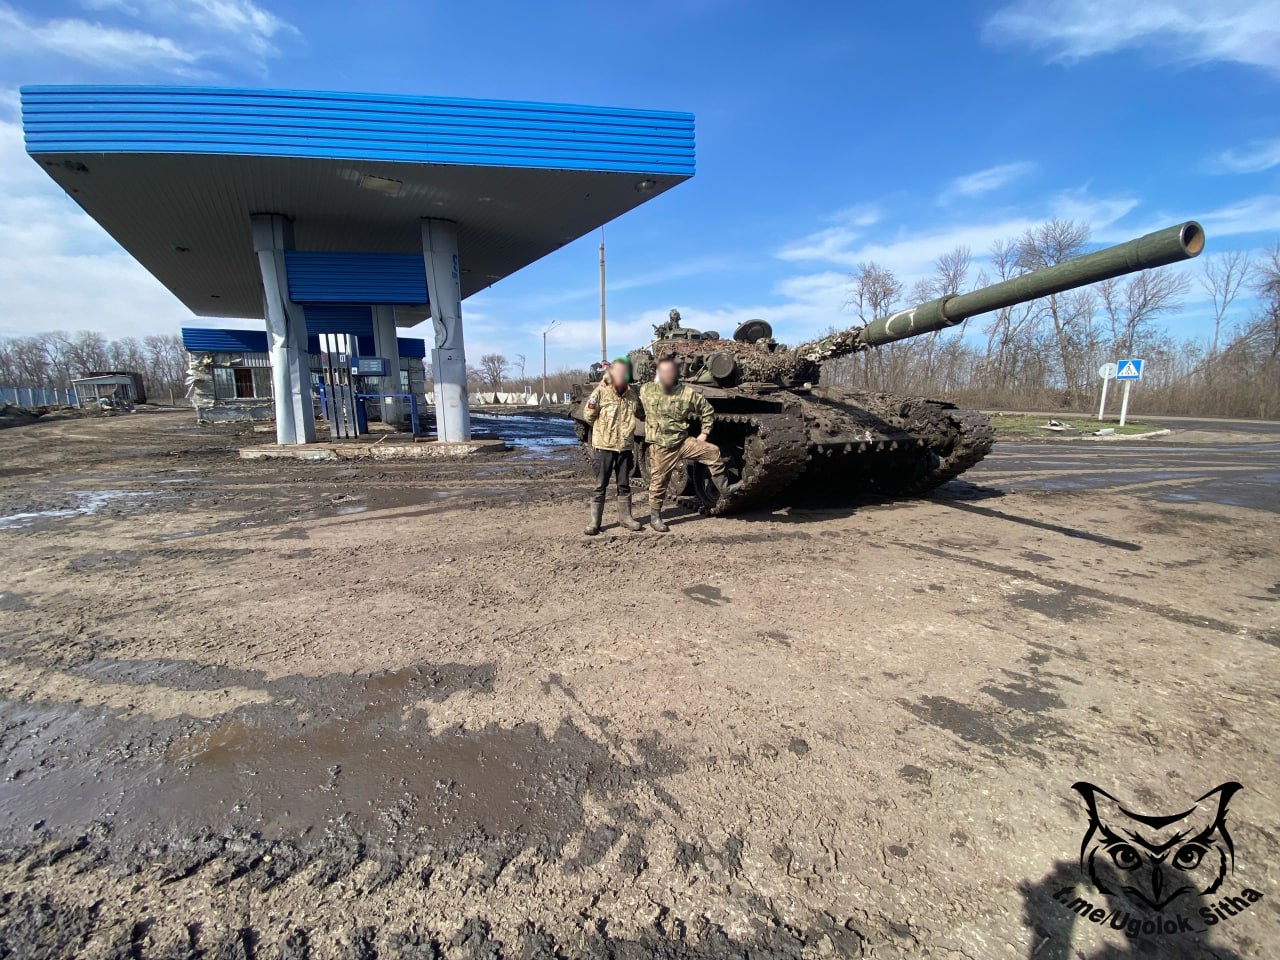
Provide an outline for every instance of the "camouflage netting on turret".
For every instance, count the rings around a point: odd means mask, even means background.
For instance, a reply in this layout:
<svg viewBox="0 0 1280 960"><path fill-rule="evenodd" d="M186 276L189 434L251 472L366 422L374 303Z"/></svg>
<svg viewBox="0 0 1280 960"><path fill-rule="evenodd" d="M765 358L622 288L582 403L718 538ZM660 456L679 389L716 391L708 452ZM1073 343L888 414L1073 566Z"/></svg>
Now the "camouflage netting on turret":
<svg viewBox="0 0 1280 960"><path fill-rule="evenodd" d="M852 354L867 349L860 338L864 328L859 326L832 333L825 337L795 347L791 352L812 363L819 364L829 360Z"/></svg>
<svg viewBox="0 0 1280 960"><path fill-rule="evenodd" d="M669 341L657 344L654 349L657 357L670 356L678 360L684 369L683 375L688 376L709 356L716 353L730 354L734 359L742 382L769 382L785 384L817 383L823 361L862 350L857 329L840 332L793 349L779 345L767 346L727 340ZM653 377L651 354L647 351L636 351L631 355L636 380L647 380ZM639 363L636 355L642 355Z"/></svg>

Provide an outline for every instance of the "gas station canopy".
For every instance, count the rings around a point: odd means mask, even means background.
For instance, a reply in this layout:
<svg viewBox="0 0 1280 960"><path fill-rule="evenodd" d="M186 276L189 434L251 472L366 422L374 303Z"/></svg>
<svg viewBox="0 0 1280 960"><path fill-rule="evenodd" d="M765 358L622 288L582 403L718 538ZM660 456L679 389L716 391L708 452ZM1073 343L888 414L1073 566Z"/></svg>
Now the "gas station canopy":
<svg viewBox="0 0 1280 960"><path fill-rule="evenodd" d="M317 92L140 86L28 86L20 91L27 151L55 181L194 313L204 316L263 318L263 292L250 232L250 214L279 213L293 220L296 250L336 253L412 254L422 275L421 219L430 218L456 222L462 298L469 296L692 176L694 172L693 116L685 113L500 101ZM404 262L366 257L354 271L373 287ZM397 311L401 325L420 322L424 312ZM360 288L336 291L347 303L362 295Z"/></svg>
<svg viewBox="0 0 1280 960"><path fill-rule="evenodd" d="M470 437L461 300L688 179L694 172L693 117L687 113L520 102L321 92L142 86L30 86L20 90L27 152L84 210L198 316L264 318L269 336L278 442L305 443L315 439L306 349L308 333L355 334L371 326L378 355L396 359L395 326L413 326L430 314L435 330L432 362L438 439L463 442Z"/></svg>

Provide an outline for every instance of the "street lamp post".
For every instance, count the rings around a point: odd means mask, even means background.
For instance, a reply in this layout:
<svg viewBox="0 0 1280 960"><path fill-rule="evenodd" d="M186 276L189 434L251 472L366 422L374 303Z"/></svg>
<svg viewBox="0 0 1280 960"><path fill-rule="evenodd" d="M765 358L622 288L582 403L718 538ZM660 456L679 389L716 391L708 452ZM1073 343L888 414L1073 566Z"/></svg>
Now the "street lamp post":
<svg viewBox="0 0 1280 960"><path fill-rule="evenodd" d="M542 394L547 396L547 336L551 329L558 325L559 321L553 320L542 333L543 349L543 365L542 388Z"/></svg>
<svg viewBox="0 0 1280 960"><path fill-rule="evenodd" d="M599 280L601 359L601 363L608 364L606 337L606 298L605 275L605 255L604 228L602 225L601 230L599 250Z"/></svg>

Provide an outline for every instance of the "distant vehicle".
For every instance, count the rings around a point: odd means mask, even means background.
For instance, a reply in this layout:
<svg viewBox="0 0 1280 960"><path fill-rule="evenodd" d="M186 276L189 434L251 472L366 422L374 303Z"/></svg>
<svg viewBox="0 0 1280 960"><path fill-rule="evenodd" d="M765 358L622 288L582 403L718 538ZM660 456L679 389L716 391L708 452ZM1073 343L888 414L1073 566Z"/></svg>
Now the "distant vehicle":
<svg viewBox="0 0 1280 960"><path fill-rule="evenodd" d="M968 293L946 296L792 348L775 342L769 323L754 319L739 326L731 340L683 326L678 311L672 310L668 322L655 327L655 339L649 346L629 353L636 381L652 380L657 358L673 357L682 378L712 402L717 420L712 439L722 450L731 480L743 483L735 495L722 500L702 467L679 466L670 487L708 512L729 514L773 503L798 503L806 486L855 497L869 494L890 497L919 496L956 477L982 460L992 447L995 436L987 416L940 400L820 386L823 363L877 346L942 330L970 317L1133 272L1163 266L1198 256L1204 245L1203 229L1191 221ZM569 415L588 454L590 429L583 417L583 405L596 383L575 386ZM638 470L648 474L641 426L636 437Z"/></svg>

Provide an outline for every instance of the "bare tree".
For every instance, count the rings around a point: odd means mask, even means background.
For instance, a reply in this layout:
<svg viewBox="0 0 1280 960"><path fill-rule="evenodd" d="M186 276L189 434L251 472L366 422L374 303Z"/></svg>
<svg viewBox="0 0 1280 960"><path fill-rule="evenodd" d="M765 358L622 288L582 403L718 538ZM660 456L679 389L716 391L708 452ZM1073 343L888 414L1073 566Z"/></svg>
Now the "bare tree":
<svg viewBox="0 0 1280 960"><path fill-rule="evenodd" d="M853 309L861 323L866 324L879 317L888 315L900 297L903 289L902 284L891 271L872 262L859 264L850 278L851 290L846 306Z"/></svg>
<svg viewBox="0 0 1280 960"><path fill-rule="evenodd" d="M859 264L850 278L851 285L850 296L846 306L853 309L860 323L866 324L877 318L889 315L901 297L903 289L902 284L891 271L872 262ZM866 351L860 355L863 385L883 390L890 376L888 368L896 352L890 349L883 349L876 351Z"/></svg>
<svg viewBox="0 0 1280 960"><path fill-rule="evenodd" d="M1249 280L1253 266L1250 256L1245 251L1229 251L1203 258L1197 276L1198 283L1210 296L1214 312L1214 330L1210 350L1210 357L1218 355L1223 318Z"/></svg>
<svg viewBox="0 0 1280 960"><path fill-rule="evenodd" d="M517 375L522 387L525 385L527 359L524 354L515 354L511 365L518 371Z"/></svg>
<svg viewBox="0 0 1280 960"><path fill-rule="evenodd" d="M934 272L931 282L931 292L936 297L956 295L965 289L967 277L972 265L972 252L967 246L958 246L951 251L942 255L935 261Z"/></svg>
<svg viewBox="0 0 1280 960"><path fill-rule="evenodd" d="M81 375L93 370L106 370L110 365L110 344L103 335L95 331L81 330L65 340L65 347L73 374Z"/></svg>
<svg viewBox="0 0 1280 960"><path fill-rule="evenodd" d="M911 299L913 303L923 303L936 298L953 296L963 291L972 262L971 250L967 247L959 246L935 260L933 275L917 282L913 287ZM944 331L934 331L921 346L925 371L932 379L937 369L939 338ZM945 339L948 343L958 337L963 337L968 325L966 320L958 331Z"/></svg>
<svg viewBox="0 0 1280 960"><path fill-rule="evenodd" d="M1057 350L1064 383L1066 402L1074 406L1083 391L1085 380L1083 373L1085 360L1079 355L1082 328L1092 322L1093 300L1069 293L1055 294L1036 301L1038 314L1051 325ZM1055 265L1079 256L1088 242L1090 232L1088 226L1071 220L1055 219L1028 230L1017 241L1015 263L1019 272L1028 272Z"/></svg>
<svg viewBox="0 0 1280 960"><path fill-rule="evenodd" d="M983 365L985 378L994 388L1009 389L1015 381L1014 369L1017 359L1027 353L1031 336L1030 323L1035 313L1034 304L1022 304L1000 309L992 315L985 328L988 337ZM990 259L998 281L1008 280L1022 272L1018 266L1018 243L1014 240L1004 240L993 243ZM982 286L989 282L989 277L980 276L977 285Z"/></svg>
<svg viewBox="0 0 1280 960"><path fill-rule="evenodd" d="M1167 269L1142 271L1124 278L1114 278L1100 282L1097 286L1110 326L1113 346L1121 355L1132 355L1141 336L1150 334L1150 327L1154 319L1162 314L1178 308L1189 286L1189 279L1184 273Z"/></svg>
<svg viewBox="0 0 1280 960"><path fill-rule="evenodd" d="M510 367L510 363L504 355L496 353L484 354L480 359L479 374L482 382L488 387L496 391L501 391L504 378Z"/></svg>

